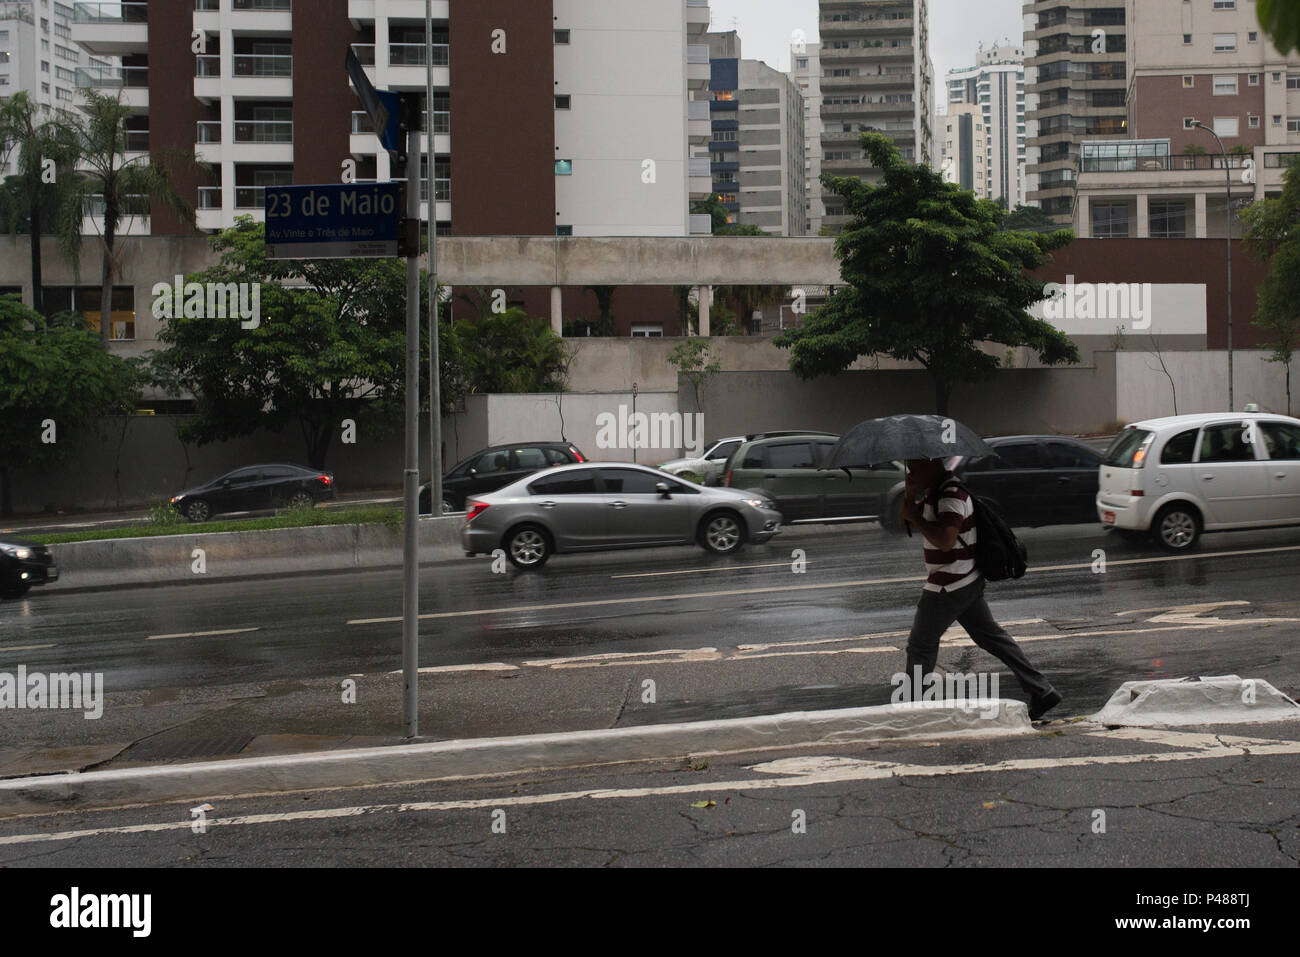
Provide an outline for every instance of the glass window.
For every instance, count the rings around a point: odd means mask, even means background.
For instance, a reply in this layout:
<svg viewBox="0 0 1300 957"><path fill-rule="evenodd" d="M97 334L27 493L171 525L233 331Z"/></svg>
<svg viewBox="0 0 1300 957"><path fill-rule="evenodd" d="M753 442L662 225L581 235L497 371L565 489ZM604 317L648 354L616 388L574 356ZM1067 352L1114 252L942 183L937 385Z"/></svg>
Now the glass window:
<svg viewBox="0 0 1300 957"><path fill-rule="evenodd" d="M571 39L570 29L558 29L554 31L554 43L562 45L570 43Z"/></svg>
<svg viewBox="0 0 1300 957"><path fill-rule="evenodd" d="M723 443L718 445L707 453L707 459L711 461L725 460L738 449L741 443L738 441Z"/></svg>
<svg viewBox="0 0 1300 957"><path fill-rule="evenodd" d="M1128 208L1126 204L1110 204L1098 203L1092 207L1092 234L1094 238L1129 238Z"/></svg>
<svg viewBox="0 0 1300 957"><path fill-rule="evenodd" d="M668 483L668 477L631 469L610 469L600 469L600 475L606 494L643 494L650 495L659 494L654 486L661 482Z"/></svg>
<svg viewBox="0 0 1300 957"><path fill-rule="evenodd" d="M563 450L547 448L542 450L549 465L557 465L568 464L573 461Z"/></svg>
<svg viewBox="0 0 1300 957"><path fill-rule="evenodd" d="M1235 95L1238 91L1238 79L1236 75L1216 75L1213 79L1213 94L1217 96L1226 95Z"/></svg>
<svg viewBox="0 0 1300 957"><path fill-rule="evenodd" d="M798 442L796 443L783 443L766 446L764 450L764 463L763 467L777 469L815 468L808 442Z"/></svg>
<svg viewBox="0 0 1300 957"><path fill-rule="evenodd" d="M1046 446L1050 468L1095 468L1101 464L1101 458L1100 454L1089 448L1070 443L1049 441Z"/></svg>
<svg viewBox="0 0 1300 957"><path fill-rule="evenodd" d="M1043 461L1037 444L1032 442L1002 444L994 448L998 457L990 463L990 467L1003 470L1042 468Z"/></svg>
<svg viewBox="0 0 1300 957"><path fill-rule="evenodd" d="M1192 462L1199 430L1191 429L1178 434L1167 442L1160 453L1160 464L1187 464Z"/></svg>
<svg viewBox="0 0 1300 957"><path fill-rule="evenodd" d="M1104 457L1104 464L1114 467L1125 468L1131 468L1135 454L1142 444L1151 433L1145 430L1133 428L1127 428L1116 436Z"/></svg>
<svg viewBox="0 0 1300 957"><path fill-rule="evenodd" d="M1213 48L1215 52L1231 52L1237 49L1236 34L1213 34Z"/></svg>
<svg viewBox="0 0 1300 957"><path fill-rule="evenodd" d="M1203 463L1210 462L1252 461L1256 458L1253 446L1245 441L1245 427L1242 423L1234 422L1218 425L1208 426L1203 430L1200 448L1199 461Z"/></svg>
<svg viewBox="0 0 1300 957"><path fill-rule="evenodd" d="M1149 207L1150 233L1151 238L1186 238L1187 207L1185 202L1151 202Z"/></svg>
<svg viewBox="0 0 1300 957"><path fill-rule="evenodd" d="M1264 439L1266 449L1271 460L1300 460L1300 427L1280 422L1261 422L1259 427Z"/></svg>
<svg viewBox="0 0 1300 957"><path fill-rule="evenodd" d="M1215 133L1222 138L1231 138L1239 136L1239 117L1214 117L1213 128Z"/></svg>
<svg viewBox="0 0 1300 957"><path fill-rule="evenodd" d="M536 495L577 495L596 494L595 474L592 469L565 471L560 474L539 479L528 486L530 493Z"/></svg>
<svg viewBox="0 0 1300 957"><path fill-rule="evenodd" d="M540 448L524 448L510 451L510 467L516 469L538 469L545 468L548 464L545 454Z"/></svg>

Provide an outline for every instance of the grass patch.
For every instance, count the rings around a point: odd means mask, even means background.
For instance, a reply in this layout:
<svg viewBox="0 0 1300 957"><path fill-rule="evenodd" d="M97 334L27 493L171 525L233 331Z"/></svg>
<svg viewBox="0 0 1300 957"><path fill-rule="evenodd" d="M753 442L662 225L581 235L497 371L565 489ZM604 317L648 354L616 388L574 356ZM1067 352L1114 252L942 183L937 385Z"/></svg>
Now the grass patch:
<svg viewBox="0 0 1300 957"><path fill-rule="evenodd" d="M272 517L267 517L193 523L183 520L170 524L164 515L161 523L112 529L102 529L65 532L41 536L41 543L51 545L90 541L164 536L206 534L223 532L267 530L315 526L359 524L382 524L395 532L401 531L403 517L403 509L386 506L359 506L354 508L338 509L311 508L287 509Z"/></svg>

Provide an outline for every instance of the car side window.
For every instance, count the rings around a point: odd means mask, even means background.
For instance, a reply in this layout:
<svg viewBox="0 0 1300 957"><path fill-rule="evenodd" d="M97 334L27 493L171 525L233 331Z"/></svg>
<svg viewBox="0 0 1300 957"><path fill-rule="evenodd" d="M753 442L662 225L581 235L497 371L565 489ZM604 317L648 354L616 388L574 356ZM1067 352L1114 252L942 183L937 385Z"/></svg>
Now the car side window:
<svg viewBox="0 0 1300 957"><path fill-rule="evenodd" d="M301 477L290 468L279 467L277 468L269 468L263 469L261 475L264 480L278 480Z"/></svg>
<svg viewBox="0 0 1300 957"><path fill-rule="evenodd" d="M718 446L709 453L707 461L723 461L730 457L740 446L741 442L728 442Z"/></svg>
<svg viewBox="0 0 1300 957"><path fill-rule="evenodd" d="M601 469L599 474L606 494L658 494L655 486L660 482L666 482L666 476L660 477L653 474L632 469Z"/></svg>
<svg viewBox="0 0 1300 957"><path fill-rule="evenodd" d="M517 469L540 469L546 467L547 463L546 457L540 448L521 448L510 453L510 467Z"/></svg>
<svg viewBox="0 0 1300 957"><path fill-rule="evenodd" d="M564 452L558 449L548 448L541 450L545 456L548 464L552 465L569 464L570 460L569 456Z"/></svg>
<svg viewBox="0 0 1300 957"><path fill-rule="evenodd" d="M597 494L594 470L585 469L564 472L559 474L545 477L531 483L528 487L530 494L548 496Z"/></svg>
<svg viewBox="0 0 1300 957"><path fill-rule="evenodd" d="M765 467L775 469L810 469L815 467L809 442L785 443L768 445L765 449Z"/></svg>
<svg viewBox="0 0 1300 957"><path fill-rule="evenodd" d="M1237 422L1205 426L1202 432L1199 459L1200 463L1246 461L1254 461L1256 457L1253 445L1244 440L1245 425Z"/></svg>
<svg viewBox="0 0 1300 957"><path fill-rule="evenodd" d="M1196 446L1196 441L1199 433L1199 429L1192 429L1180 433L1167 441L1160 454L1160 464L1188 464L1192 462Z"/></svg>
<svg viewBox="0 0 1300 957"><path fill-rule="evenodd" d="M1273 461L1292 460L1300 460L1300 427L1281 422L1261 422L1260 427L1269 457Z"/></svg>
<svg viewBox="0 0 1300 957"><path fill-rule="evenodd" d="M743 469L756 469L764 467L764 448L761 446L753 446L748 449L740 466Z"/></svg>
<svg viewBox="0 0 1300 957"><path fill-rule="evenodd" d="M1085 447L1076 446L1070 443L1048 441L1046 445L1049 467L1056 468L1063 468L1086 469L1099 467L1101 461L1101 455Z"/></svg>
<svg viewBox="0 0 1300 957"><path fill-rule="evenodd" d="M998 458L993 460L989 467L1002 470L1033 469L1042 467L1043 462L1036 442L1003 444L995 448Z"/></svg>
<svg viewBox="0 0 1300 957"><path fill-rule="evenodd" d="M234 471L223 477L223 479L228 479L232 482L245 482L258 480L262 471L257 468L248 468Z"/></svg>

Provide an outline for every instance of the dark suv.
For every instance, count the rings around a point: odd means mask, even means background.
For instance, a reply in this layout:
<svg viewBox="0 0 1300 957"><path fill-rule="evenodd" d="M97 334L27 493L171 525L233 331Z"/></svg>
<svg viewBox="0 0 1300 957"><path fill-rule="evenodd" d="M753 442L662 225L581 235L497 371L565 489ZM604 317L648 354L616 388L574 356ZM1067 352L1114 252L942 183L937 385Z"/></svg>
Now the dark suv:
<svg viewBox="0 0 1300 957"><path fill-rule="evenodd" d="M479 451L457 463L443 478L442 514L464 511L466 498L495 491L534 472L554 466L581 463L588 459L570 442L525 442L491 447ZM431 485L427 482L419 490L419 513L431 513Z"/></svg>
<svg viewBox="0 0 1300 957"><path fill-rule="evenodd" d="M878 520L887 527L896 527L900 500L905 480L905 471L901 463L890 463L870 469L853 469L848 475L844 469L824 470L819 468L840 437L832 432L769 433L742 444L730 457L724 469L723 484L737 489L759 491L775 503L786 524L835 521Z"/></svg>
<svg viewBox="0 0 1300 957"><path fill-rule="evenodd" d="M52 555L46 546L17 538L2 538L0 542L0 599L20 599L32 585L43 585L58 579L59 572Z"/></svg>

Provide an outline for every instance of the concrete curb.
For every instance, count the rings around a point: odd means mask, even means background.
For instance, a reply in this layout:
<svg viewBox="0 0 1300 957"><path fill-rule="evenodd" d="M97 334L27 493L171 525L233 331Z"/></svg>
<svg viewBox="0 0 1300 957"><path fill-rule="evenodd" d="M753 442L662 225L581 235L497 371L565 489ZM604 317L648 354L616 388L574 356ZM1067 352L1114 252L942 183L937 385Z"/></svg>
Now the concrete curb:
<svg viewBox="0 0 1300 957"><path fill-rule="evenodd" d="M965 702L917 703L591 731L452 741L32 777L0 781L0 817L68 810L326 788L373 785L617 763L672 759L698 755L794 746L817 746L923 737L1032 734L1025 704L1014 700L972 700Z"/></svg>
<svg viewBox="0 0 1300 957"><path fill-rule="evenodd" d="M327 525L288 529L205 533L200 525L184 534L71 543L51 546L60 570L60 580L41 589L62 592L97 590L125 585L180 584L207 581L226 581L288 574L400 567L402 563L401 537L383 525ZM448 561L461 556L460 535L462 516L420 519L420 563ZM204 549L206 571L200 575L192 570L193 548Z"/></svg>

